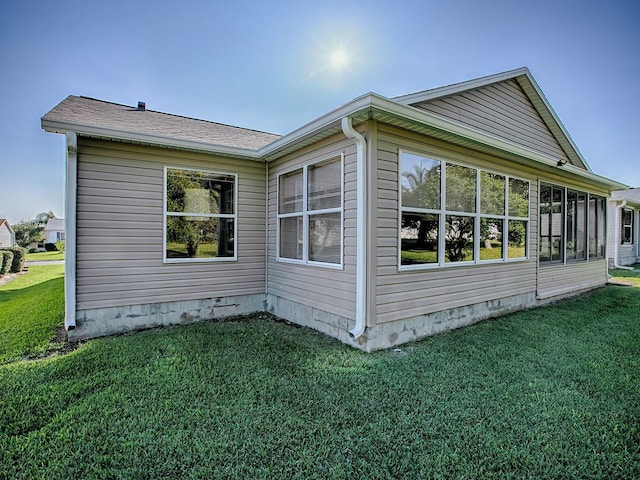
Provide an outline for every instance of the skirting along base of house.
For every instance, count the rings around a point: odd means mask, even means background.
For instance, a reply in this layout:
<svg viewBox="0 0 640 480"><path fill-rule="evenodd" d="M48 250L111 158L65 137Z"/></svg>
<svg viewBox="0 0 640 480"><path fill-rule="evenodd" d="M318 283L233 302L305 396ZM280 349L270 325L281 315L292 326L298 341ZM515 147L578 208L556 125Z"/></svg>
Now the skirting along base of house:
<svg viewBox="0 0 640 480"><path fill-rule="evenodd" d="M76 328L68 331L68 341L75 341L156 327L191 323L203 320L217 319L231 316L248 314L265 310L265 294L209 298L196 300L101 308L76 311Z"/></svg>
<svg viewBox="0 0 640 480"><path fill-rule="evenodd" d="M595 287L591 287L544 298L537 297L535 292L509 296L502 298L379 324L367 327L364 334L355 341L348 333L355 321L319 309L270 294L246 295L195 300L82 310L77 312L76 328L68 331L69 341L75 341L162 326L177 325L265 311L290 322L316 330L366 352L389 348L509 313L550 303L570 296L579 295Z"/></svg>

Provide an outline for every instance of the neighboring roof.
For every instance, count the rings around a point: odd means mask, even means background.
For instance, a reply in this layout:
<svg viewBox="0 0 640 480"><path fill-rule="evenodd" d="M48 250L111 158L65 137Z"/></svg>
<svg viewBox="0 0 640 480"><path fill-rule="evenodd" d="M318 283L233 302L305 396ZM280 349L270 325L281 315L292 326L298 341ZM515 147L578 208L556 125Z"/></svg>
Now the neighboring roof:
<svg viewBox="0 0 640 480"><path fill-rule="evenodd" d="M568 156L572 164L583 167L589 171L591 170L588 164L550 104L530 72L526 67L516 69L450 85L414 93L393 98L393 100L406 105L412 105L437 99L467 91L481 88L496 83L513 79L516 80L540 115L548 128Z"/></svg>
<svg viewBox="0 0 640 480"><path fill-rule="evenodd" d="M64 219L56 218L55 217L49 219L44 229L46 231L64 231L65 229L65 223Z"/></svg>
<svg viewBox="0 0 640 480"><path fill-rule="evenodd" d="M4 224L8 228L10 232L13 232L13 230L10 225L8 221L9 220L3 219L5 218L0 218L0 229Z"/></svg>
<svg viewBox="0 0 640 480"><path fill-rule="evenodd" d="M45 130L63 134L71 128L79 133L90 133L126 132L167 139L186 140L206 145L256 150L278 139L278 135L207 121L123 105L86 97L71 95L55 107L42 118L42 123Z"/></svg>
<svg viewBox="0 0 640 480"><path fill-rule="evenodd" d="M629 202L640 205L640 186L635 188L631 188L626 190L619 190L611 192L611 200L626 200Z"/></svg>

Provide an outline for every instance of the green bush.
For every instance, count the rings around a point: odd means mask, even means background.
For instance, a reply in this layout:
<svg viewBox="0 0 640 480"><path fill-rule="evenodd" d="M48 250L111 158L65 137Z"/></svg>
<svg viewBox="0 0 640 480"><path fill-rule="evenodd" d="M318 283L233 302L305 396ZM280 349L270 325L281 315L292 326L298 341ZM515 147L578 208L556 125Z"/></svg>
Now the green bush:
<svg viewBox="0 0 640 480"><path fill-rule="evenodd" d="M55 243L56 249L56 250L60 252L64 252L65 250L65 242L64 240L60 240Z"/></svg>
<svg viewBox="0 0 640 480"><path fill-rule="evenodd" d="M12 252L13 258L11 265L10 272L13 273L18 273L22 271L26 259L27 249L22 247L16 246L11 247L6 247L1 250Z"/></svg>
<svg viewBox="0 0 640 480"><path fill-rule="evenodd" d="M45 249L48 253L49 252L57 251L56 244L54 243L45 243Z"/></svg>
<svg viewBox="0 0 640 480"><path fill-rule="evenodd" d="M11 251L4 250L0 252L0 277L4 276L5 274L9 273L11 268L14 255Z"/></svg>

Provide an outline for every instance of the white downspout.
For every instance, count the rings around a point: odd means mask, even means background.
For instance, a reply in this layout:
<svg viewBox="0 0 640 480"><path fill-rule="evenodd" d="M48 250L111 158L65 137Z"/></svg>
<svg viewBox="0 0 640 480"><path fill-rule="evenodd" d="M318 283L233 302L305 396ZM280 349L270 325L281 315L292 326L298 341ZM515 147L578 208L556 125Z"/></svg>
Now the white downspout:
<svg viewBox="0 0 640 480"><path fill-rule="evenodd" d="M355 326L349 332L353 339L357 339L364 333L366 326L367 283L366 244L366 217L365 213L366 201L366 197L365 184L366 180L365 171L365 160L366 142L365 138L354 129L350 117L343 117L341 123L343 133L350 139L355 140L356 146L357 191L356 218L356 244L357 248L356 261L356 297Z"/></svg>
<svg viewBox="0 0 640 480"><path fill-rule="evenodd" d="M65 194L65 275L64 279L65 289L65 317L64 326L67 331L76 328L76 219L77 187L77 136L75 132L66 132L66 171Z"/></svg>
<svg viewBox="0 0 640 480"><path fill-rule="evenodd" d="M614 253L613 264L615 268L619 269L630 270L635 270L631 267L618 265L618 249L620 242L620 226L621 210L627 205L627 200L624 200L621 204L617 205L615 210L614 229L615 227L614 242L615 240L614 249Z"/></svg>

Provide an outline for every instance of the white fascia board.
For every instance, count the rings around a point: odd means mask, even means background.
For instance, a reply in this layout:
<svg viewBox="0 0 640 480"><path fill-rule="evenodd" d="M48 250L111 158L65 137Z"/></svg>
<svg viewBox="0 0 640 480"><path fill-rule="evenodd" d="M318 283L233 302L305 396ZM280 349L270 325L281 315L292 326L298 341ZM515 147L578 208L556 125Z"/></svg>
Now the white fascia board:
<svg viewBox="0 0 640 480"><path fill-rule="evenodd" d="M342 106L314 120L283 136L262 148L258 151L261 157L268 157L275 154L279 151L304 138L311 136L332 125L339 127L342 118L348 116L352 116L367 109L371 108L373 97L379 97L376 94L370 93L361 96Z"/></svg>
<svg viewBox="0 0 640 480"><path fill-rule="evenodd" d="M628 187L620 183L595 174L589 171L568 164L557 166L561 159L550 156L459 123L417 108L402 104L390 99L374 93L369 93L358 98L293 131L259 150L260 157L267 157L275 154L301 139L311 136L332 125L338 125L343 117L349 116L353 117L368 111L371 118L375 118L376 112L394 115L410 121L416 122L448 133L522 158L569 174L614 190ZM501 74L507 77L515 72L529 72L524 68Z"/></svg>
<svg viewBox="0 0 640 480"><path fill-rule="evenodd" d="M157 145L182 149L193 150L208 153L216 153L238 157L247 158L255 160L261 160L257 150L245 149L242 148L218 145L192 140L178 139L157 135L145 134L123 130L77 124L70 122L50 120L43 118L41 122L42 127L46 132L59 133L75 132L80 135L86 135L135 142L152 145Z"/></svg>
<svg viewBox="0 0 640 480"><path fill-rule="evenodd" d="M592 172L591 168L577 146L566 128L547 99L542 90L528 70L525 75L524 75L530 85L535 91L537 95L544 105L553 122L557 125L563 135L580 160L589 171Z"/></svg>

